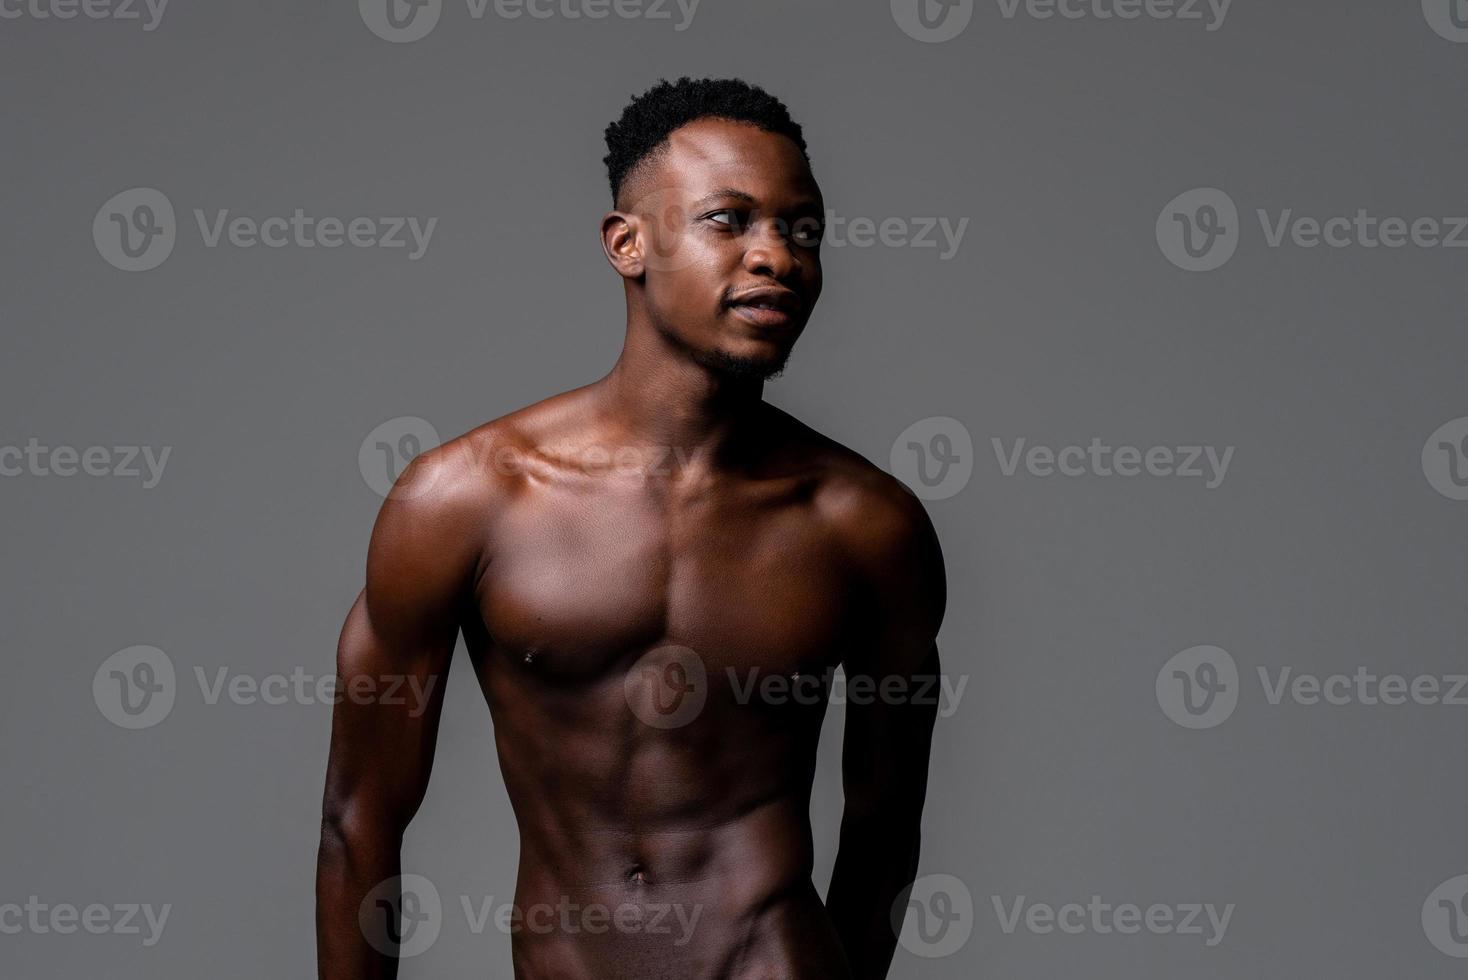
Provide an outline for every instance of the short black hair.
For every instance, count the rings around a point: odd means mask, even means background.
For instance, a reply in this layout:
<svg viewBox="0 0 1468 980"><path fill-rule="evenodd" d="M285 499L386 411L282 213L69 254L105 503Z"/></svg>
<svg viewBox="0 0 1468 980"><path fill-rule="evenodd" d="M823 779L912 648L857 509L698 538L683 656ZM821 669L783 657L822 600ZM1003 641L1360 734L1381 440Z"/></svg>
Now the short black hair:
<svg viewBox="0 0 1468 980"><path fill-rule="evenodd" d="M793 121L784 103L757 86L738 79L695 79L685 76L671 83L664 79L628 104L619 119L607 125L605 139L609 153L604 157L614 203L628 175L637 165L661 147L675 129L701 118L717 118L750 124L768 132L786 136L797 144L808 165L809 159L801 127Z"/></svg>

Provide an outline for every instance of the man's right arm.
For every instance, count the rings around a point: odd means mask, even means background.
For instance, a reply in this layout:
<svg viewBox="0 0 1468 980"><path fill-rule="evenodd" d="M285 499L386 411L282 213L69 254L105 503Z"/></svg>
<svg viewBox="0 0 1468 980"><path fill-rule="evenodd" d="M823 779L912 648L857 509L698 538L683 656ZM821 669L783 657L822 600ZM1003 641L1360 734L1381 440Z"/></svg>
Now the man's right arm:
<svg viewBox="0 0 1468 980"><path fill-rule="evenodd" d="M440 450L416 459L403 474L378 517L368 554L366 586L346 617L337 652L338 700L334 708L317 872L318 975L323 980L373 980L397 976L397 955L390 936L396 935L400 899L394 885L386 895L379 886L399 876L402 835L424 798L432 765L447 673L478 558L469 489L451 472ZM364 924L359 913L370 892L374 901Z"/></svg>

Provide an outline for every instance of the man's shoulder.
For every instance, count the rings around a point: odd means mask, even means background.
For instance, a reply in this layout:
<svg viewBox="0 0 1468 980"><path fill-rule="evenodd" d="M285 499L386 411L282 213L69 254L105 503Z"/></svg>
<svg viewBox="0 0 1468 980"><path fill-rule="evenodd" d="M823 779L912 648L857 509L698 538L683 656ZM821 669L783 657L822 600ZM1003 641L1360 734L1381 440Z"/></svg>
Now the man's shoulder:
<svg viewBox="0 0 1468 980"><path fill-rule="evenodd" d="M928 637L935 635L946 609L946 575L942 552L934 526L920 499L898 480L856 452L798 422L803 432L797 437L809 453L816 474L811 499L816 516L828 530L875 610L880 610L879 623L888 612L900 627Z"/></svg>
<svg viewBox="0 0 1468 980"><path fill-rule="evenodd" d="M783 414L789 442L808 461L812 475L812 503L815 512L859 561L878 567L909 561L942 566L933 525L920 500L900 481L857 452L790 416Z"/></svg>
<svg viewBox="0 0 1468 980"><path fill-rule="evenodd" d="M527 462L546 439L574 413L582 388L549 397L491 420L418 455L404 470L390 496L415 502L419 511L454 511L470 508L482 513L486 508L515 496L524 489L526 475L531 469Z"/></svg>

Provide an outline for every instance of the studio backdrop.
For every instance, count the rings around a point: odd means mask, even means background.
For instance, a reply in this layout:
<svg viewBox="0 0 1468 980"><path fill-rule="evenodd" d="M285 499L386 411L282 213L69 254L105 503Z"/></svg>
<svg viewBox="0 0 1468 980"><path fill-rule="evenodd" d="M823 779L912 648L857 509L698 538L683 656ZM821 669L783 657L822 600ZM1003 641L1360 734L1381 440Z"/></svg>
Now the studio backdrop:
<svg viewBox="0 0 1468 980"><path fill-rule="evenodd" d="M361 584L368 535L389 484L413 455L511 410L602 376L621 349L622 287L601 253L603 129L630 97L666 76L740 76L780 96L803 127L827 204L826 291L769 400L903 479L933 517L949 572L943 672L920 865L891 975L895 978L1451 978L1468 958L1468 840L1459 749L1468 730L1468 384L1467 5L1461 0L914 0L790 3L751 0L361 0L360 4L173 0L0 0L3 240L0 477L4 814L0 859L0 974L19 979L314 977L313 890L337 631ZM461 649L451 673L433 783L403 849L430 936L401 967L403 978L510 977L510 942L494 911L512 899L518 850L487 714ZM835 855L843 702L827 715L812 810L822 893Z"/></svg>

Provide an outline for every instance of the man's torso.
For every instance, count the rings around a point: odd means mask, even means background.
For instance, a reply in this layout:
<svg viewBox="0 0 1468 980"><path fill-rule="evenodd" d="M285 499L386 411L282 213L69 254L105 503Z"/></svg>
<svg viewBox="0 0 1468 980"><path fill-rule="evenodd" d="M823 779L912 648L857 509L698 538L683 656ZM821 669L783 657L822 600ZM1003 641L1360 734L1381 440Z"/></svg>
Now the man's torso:
<svg viewBox="0 0 1468 980"><path fill-rule="evenodd" d="M463 437L474 466L491 470L497 498L486 510L480 566L462 623L471 659L493 717L500 763L521 833L514 944L517 980L714 980L846 976L845 960L813 884L809 797L830 672L862 637L864 596L843 547L842 530L881 477L871 465L771 408L765 447L728 465L706 466L672 450L624 445L584 416L574 391Z"/></svg>

